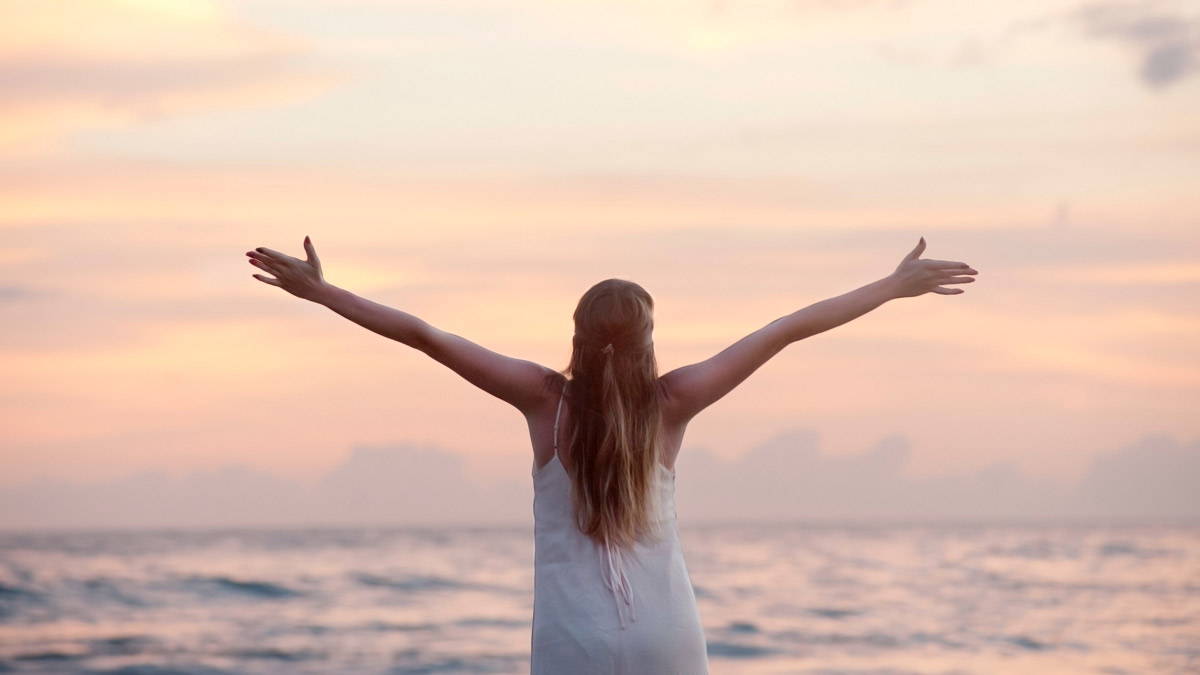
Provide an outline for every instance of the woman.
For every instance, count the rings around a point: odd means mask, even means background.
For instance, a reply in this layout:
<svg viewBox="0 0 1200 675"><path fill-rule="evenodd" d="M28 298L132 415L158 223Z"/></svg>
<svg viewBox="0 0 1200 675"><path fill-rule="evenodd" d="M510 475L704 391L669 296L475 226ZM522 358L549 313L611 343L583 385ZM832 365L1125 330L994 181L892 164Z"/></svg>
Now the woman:
<svg viewBox="0 0 1200 675"><path fill-rule="evenodd" d="M424 352L480 388L518 408L527 419L534 455L535 574L531 664L533 674L633 673L694 675L708 672L705 641L693 591L678 540L674 503L675 465L686 426L696 414L725 395L787 345L855 319L893 298L964 292L945 285L973 282L976 271L963 262L919 259L925 247L923 237L890 275L847 293L811 305L768 323L709 359L658 376L652 338L652 297L636 283L618 279L603 280L584 293L575 311L573 349L568 367L560 372L532 362L505 356L435 327L413 315L375 303L324 281L321 264L309 237L304 238L305 261L263 247L247 253L250 263L274 276L252 274L256 279L327 307L366 328Z"/></svg>

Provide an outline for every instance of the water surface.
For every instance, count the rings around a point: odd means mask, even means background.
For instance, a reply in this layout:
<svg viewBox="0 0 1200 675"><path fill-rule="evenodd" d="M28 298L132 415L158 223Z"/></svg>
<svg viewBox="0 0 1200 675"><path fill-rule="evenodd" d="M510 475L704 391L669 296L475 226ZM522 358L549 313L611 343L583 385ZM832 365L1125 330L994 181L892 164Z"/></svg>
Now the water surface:
<svg viewBox="0 0 1200 675"><path fill-rule="evenodd" d="M532 590L532 529L459 527L445 530L371 528L0 534L0 672L144 675L251 673L528 673ZM681 534L705 627L713 673L1200 673L1200 526L1172 524L1106 525L950 524L756 524L682 527Z"/></svg>

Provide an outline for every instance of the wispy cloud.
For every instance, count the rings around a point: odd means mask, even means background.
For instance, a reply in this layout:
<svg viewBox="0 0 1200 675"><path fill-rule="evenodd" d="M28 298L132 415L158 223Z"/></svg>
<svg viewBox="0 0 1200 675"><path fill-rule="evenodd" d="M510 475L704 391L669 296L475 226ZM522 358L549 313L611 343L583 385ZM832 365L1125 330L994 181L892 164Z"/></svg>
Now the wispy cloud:
<svg viewBox="0 0 1200 675"><path fill-rule="evenodd" d="M1193 3L1165 2L1096 2L1079 7L1073 17L1089 36L1121 43L1136 53L1139 59L1139 77L1148 87L1161 88L1171 86L1196 73L1200 67L1200 16Z"/></svg>
<svg viewBox="0 0 1200 675"><path fill-rule="evenodd" d="M9 155L43 149L73 131L97 127L130 124L199 111L292 100L324 90L343 76L325 66L318 68L304 59L311 47L301 38L258 28L229 14L209 0L178 0L156 3L109 0L60 4L52 11L35 11L19 0L5 0L0 3L0 131L0 151Z"/></svg>
<svg viewBox="0 0 1200 675"><path fill-rule="evenodd" d="M39 290L31 286L23 284L6 284L0 286L0 302L7 302L32 299L43 295Z"/></svg>

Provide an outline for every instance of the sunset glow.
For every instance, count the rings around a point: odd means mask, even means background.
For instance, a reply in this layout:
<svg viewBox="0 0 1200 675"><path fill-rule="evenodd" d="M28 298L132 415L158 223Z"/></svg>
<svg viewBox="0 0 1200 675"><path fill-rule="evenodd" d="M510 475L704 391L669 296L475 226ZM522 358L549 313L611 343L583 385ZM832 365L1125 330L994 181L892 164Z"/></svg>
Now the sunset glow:
<svg viewBox="0 0 1200 675"><path fill-rule="evenodd" d="M662 372L704 358L780 315L886 276L923 235L931 258L967 261L981 273L964 295L900 299L849 325L793 345L690 426L679 470L693 446L730 459L789 429L813 429L827 455L861 454L891 434L908 438L914 476L1010 463L1029 476L1074 481L1093 458L1159 432L1189 443L1200 436L1200 190L1200 80L1195 61L1163 65L1152 40L1130 28L1140 15L1065 2L684 3L509 0L498 2L96 0L53 5L0 1L0 305L4 482L105 480L148 469L185 472L238 463L288 477L316 477L360 445L424 442L460 455L481 475L522 480L529 471L529 441L522 417L424 356L251 278L244 251L262 245L300 256L303 236L311 235L331 282L508 354L560 369L567 364L573 305L590 285L609 276L637 280L656 297L656 346ZM1189 17L1186 4L1163 4L1166 15Z"/></svg>

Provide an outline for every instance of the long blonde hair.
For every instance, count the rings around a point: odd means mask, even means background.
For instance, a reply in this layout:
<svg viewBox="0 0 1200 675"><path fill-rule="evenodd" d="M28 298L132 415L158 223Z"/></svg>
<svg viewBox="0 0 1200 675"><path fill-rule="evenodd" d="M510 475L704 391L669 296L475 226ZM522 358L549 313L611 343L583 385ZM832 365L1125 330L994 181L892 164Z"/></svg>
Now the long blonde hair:
<svg viewBox="0 0 1200 675"><path fill-rule="evenodd" d="M661 416L658 394L658 374L652 339L653 323L653 299L639 284L621 279L608 279L593 286L581 298L574 313L575 334L569 366L560 374L571 376L565 396L572 412L569 438L575 519L580 530L597 542L627 548L656 530L654 481L660 457L658 438Z"/></svg>

